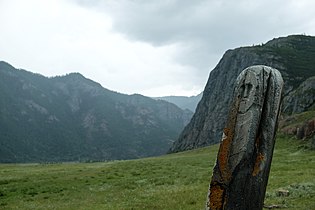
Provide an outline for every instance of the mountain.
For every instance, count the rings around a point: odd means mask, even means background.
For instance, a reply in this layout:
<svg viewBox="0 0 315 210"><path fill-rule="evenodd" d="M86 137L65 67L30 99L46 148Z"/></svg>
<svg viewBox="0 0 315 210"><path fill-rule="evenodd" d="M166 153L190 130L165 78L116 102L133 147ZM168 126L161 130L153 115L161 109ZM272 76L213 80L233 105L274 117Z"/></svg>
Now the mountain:
<svg viewBox="0 0 315 210"><path fill-rule="evenodd" d="M285 83L284 88L284 97L283 108L284 114L291 114L297 112L303 112L314 108L314 79L306 80L315 75L315 37L300 35L290 35L292 36L278 38L261 45L249 47L242 47L232 50L227 51L217 65L211 72L207 83L203 93L203 96L197 107L196 111L192 119L169 150L169 152L176 152L201 147L212 144L218 143L221 139L222 131L227 118L228 110L235 81L240 72L247 67L254 65L266 65L278 69L281 73Z"/></svg>
<svg viewBox="0 0 315 210"><path fill-rule="evenodd" d="M189 96L191 97L183 96L171 96L157 97L153 98L159 100L164 100L174 104L181 108L181 109L186 110L184 109L188 109L194 113L197 106L202 97L202 93L201 93L195 96Z"/></svg>
<svg viewBox="0 0 315 210"><path fill-rule="evenodd" d="M47 162L128 159L164 154L193 115L189 110L183 111L175 105L165 101L159 101L140 95L127 95L114 92L104 88L99 84L82 76L78 73L73 73L63 76L49 78L23 70L16 69L8 63L0 62L0 162Z"/></svg>

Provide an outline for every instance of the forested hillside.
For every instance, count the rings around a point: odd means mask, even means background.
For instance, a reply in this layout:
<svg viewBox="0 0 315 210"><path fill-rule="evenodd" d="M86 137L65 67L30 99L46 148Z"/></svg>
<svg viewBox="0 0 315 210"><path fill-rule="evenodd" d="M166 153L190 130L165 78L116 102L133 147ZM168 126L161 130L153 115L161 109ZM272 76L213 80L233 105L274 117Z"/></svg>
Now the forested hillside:
<svg viewBox="0 0 315 210"><path fill-rule="evenodd" d="M49 162L72 161L108 160L117 159L129 159L164 154L190 119L193 112L182 110L173 104L163 101L159 101L140 95L126 95L111 91L77 73L72 73L68 75L49 78L20 69L16 69L8 63L0 62L0 162Z"/></svg>

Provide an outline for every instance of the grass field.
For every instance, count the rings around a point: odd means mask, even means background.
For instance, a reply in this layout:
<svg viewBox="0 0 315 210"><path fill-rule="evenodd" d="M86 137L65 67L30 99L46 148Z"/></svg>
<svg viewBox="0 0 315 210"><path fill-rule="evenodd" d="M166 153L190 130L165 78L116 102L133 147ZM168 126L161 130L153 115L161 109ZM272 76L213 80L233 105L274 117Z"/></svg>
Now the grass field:
<svg viewBox="0 0 315 210"><path fill-rule="evenodd" d="M158 157L135 160L94 163L33 164L0 164L0 209L105 209L168 209L172 210L183 209L204 209L208 185L218 148L218 144L211 147ZM266 205L278 205L286 209L315 210L315 151L307 150L300 142L280 135L277 140L265 202ZM279 189L289 190L289 196L282 196L276 195Z"/></svg>

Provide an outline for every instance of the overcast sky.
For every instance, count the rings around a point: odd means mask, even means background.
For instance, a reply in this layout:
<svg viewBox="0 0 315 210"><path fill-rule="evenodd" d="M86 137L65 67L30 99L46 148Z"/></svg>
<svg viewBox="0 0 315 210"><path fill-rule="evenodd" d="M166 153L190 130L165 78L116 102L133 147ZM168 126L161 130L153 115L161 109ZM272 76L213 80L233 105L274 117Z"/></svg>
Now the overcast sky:
<svg viewBox="0 0 315 210"><path fill-rule="evenodd" d="M238 47L264 43L272 38L294 34L315 35L315 1L311 0L26 0L0 0L0 60L6 61L17 68L21 68L48 76L62 75L72 72L78 72L99 83L106 88L127 94L138 93L148 96L183 95L194 95L200 93L204 88L210 72L215 66L226 50Z"/></svg>

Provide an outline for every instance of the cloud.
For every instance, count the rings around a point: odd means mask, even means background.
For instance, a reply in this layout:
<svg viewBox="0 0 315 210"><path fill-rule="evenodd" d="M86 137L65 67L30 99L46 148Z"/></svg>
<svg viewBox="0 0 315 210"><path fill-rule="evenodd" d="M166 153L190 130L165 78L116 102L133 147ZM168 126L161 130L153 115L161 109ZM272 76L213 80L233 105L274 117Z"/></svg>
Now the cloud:
<svg viewBox="0 0 315 210"><path fill-rule="evenodd" d="M172 60L178 53L178 44L155 46L142 41L128 40L123 35L112 30L112 19L108 14L96 12L67 1L58 0L45 2L38 0L23 1L23 0L1 1L0 18L0 23L2 27L0 43L0 51L1 59L11 63L12 65L49 76L62 75L71 72L78 72L100 83L105 87L113 90L129 94L138 93L155 96L166 95L175 95L179 94L186 95L196 94L201 91L203 83L196 85L194 68L182 66Z"/></svg>
<svg viewBox="0 0 315 210"><path fill-rule="evenodd" d="M133 1L124 0L110 1L84 1L80 0L79 4L90 7L102 12L109 13L113 19L113 29L118 32L124 34L129 39L150 43L154 46L162 46L174 43L178 43L182 46L177 57L177 62L186 65L190 65L195 67L200 71L208 71L210 67L213 68L219 57L228 49L246 45L250 45L260 43L279 36L285 36L294 33L303 33L314 34L315 30L314 20L315 16L312 8L315 8L315 3L311 0L303 0L299 1L289 0L258 0L254 1L250 0L241 0L237 1L223 0L176 0L154 1L143 0ZM309 21L313 21L311 25Z"/></svg>
<svg viewBox="0 0 315 210"><path fill-rule="evenodd" d="M161 1L139 0L56 0L52 1L30 0L0 0L0 7L0 59L7 61L18 67L28 69L48 76L65 74L71 72L78 72L100 83L105 87L117 91L127 93L139 93L152 96L171 95L190 95L199 93L203 89L208 77L210 70L214 68L225 51L232 48L265 42L275 37L306 33L311 35L315 35L315 16L313 10L315 2L311 0L302 0L298 1L288 0L241 0L237 1L225 0L165 0Z"/></svg>

